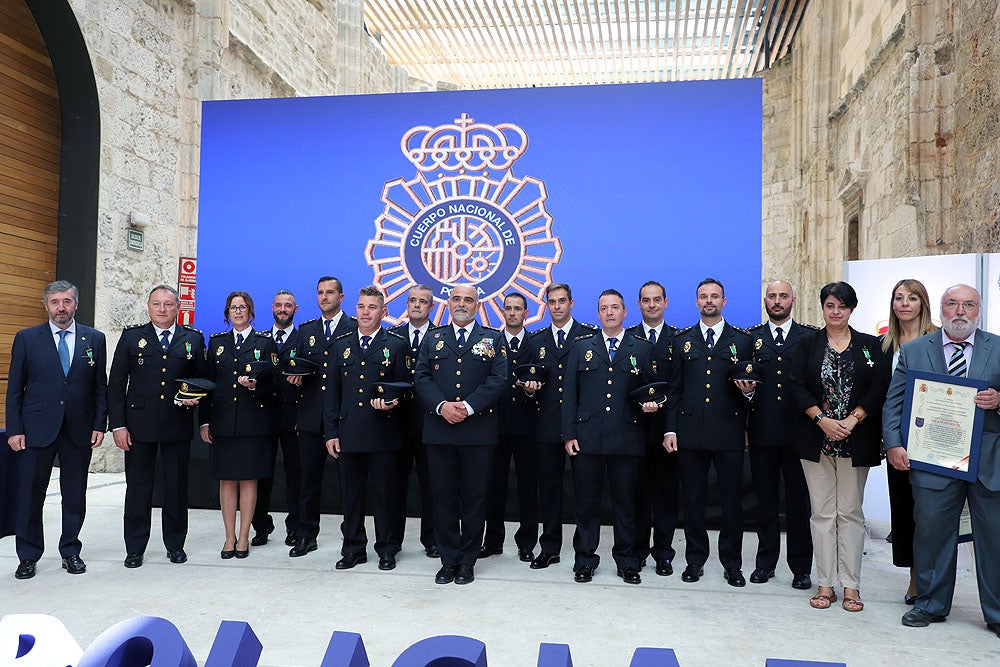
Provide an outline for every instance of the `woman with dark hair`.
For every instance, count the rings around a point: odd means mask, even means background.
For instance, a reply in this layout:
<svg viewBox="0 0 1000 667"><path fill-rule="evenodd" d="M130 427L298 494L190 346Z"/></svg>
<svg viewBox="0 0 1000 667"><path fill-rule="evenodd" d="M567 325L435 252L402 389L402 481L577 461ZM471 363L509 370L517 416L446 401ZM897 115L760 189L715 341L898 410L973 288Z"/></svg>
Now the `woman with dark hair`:
<svg viewBox="0 0 1000 667"><path fill-rule="evenodd" d="M251 325L254 317L253 300L247 292L235 291L228 295L224 312L224 321L233 326L230 331L214 334L209 338L208 353L209 376L217 384L210 401L202 401L200 435L210 446L210 470L213 477L219 480L219 499L226 535L221 555L223 559L248 557L249 551L249 532L256 502L257 479L272 476L270 450L272 435L271 378L278 353L269 333L255 332ZM238 533L236 527L237 507L241 517Z"/></svg>
<svg viewBox="0 0 1000 667"><path fill-rule="evenodd" d="M817 594L810 599L811 607L827 609L838 599L833 587L839 582L844 586L843 610L861 612L864 606L859 593L861 563L865 534L862 504L869 467L881 465L881 413L890 377L889 364L876 337L855 331L849 324L849 319L858 302L855 290L846 282L834 282L823 287L820 294L825 326L800 338L791 371L791 382L797 405L812 420L798 425L796 443L809 491L812 513L810 523L818 583Z"/></svg>
<svg viewBox="0 0 1000 667"><path fill-rule="evenodd" d="M891 369L894 370L898 361L900 345L939 329L931 322L929 297L925 287L920 281L913 279L902 279L894 286L891 297L888 330L881 339L883 352L887 355L892 355ZM910 571L909 585L904 597L905 604L913 605L916 599L915 573L913 568L914 504L908 471L900 471L886 465L890 508L893 564L899 567L907 567Z"/></svg>

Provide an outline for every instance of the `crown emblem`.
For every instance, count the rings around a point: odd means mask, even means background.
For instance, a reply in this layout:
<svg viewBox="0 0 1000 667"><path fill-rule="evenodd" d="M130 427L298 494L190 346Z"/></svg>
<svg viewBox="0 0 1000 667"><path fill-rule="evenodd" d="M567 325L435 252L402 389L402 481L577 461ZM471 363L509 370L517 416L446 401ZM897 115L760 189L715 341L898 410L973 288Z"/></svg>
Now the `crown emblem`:
<svg viewBox="0 0 1000 667"><path fill-rule="evenodd" d="M478 123L465 112L452 123L433 127L423 125L414 127L402 136L401 148L405 156L421 172L443 171L454 172L493 170L507 170L527 150L528 138L522 128L509 122L496 125Z"/></svg>

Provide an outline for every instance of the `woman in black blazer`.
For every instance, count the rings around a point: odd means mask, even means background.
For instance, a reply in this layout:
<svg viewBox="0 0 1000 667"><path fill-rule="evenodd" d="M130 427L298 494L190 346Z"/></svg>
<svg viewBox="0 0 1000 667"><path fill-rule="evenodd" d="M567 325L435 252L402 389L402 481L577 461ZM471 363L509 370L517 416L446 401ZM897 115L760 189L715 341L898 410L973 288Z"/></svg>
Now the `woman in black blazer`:
<svg viewBox="0 0 1000 667"><path fill-rule="evenodd" d="M797 405L812 421L797 424L796 443L809 490L812 512L810 523L818 583L817 593L809 602L816 609L827 609L838 599L833 588L838 579L844 586L843 609L854 612L864 609L859 595L860 569L865 535L862 502L869 468L881 464L881 421L882 407L890 378L890 360L883 354L880 342L873 336L855 331L849 325L850 316L857 304L857 297L853 288L844 281L823 286L820 296L826 326L800 339L793 361L790 377Z"/></svg>

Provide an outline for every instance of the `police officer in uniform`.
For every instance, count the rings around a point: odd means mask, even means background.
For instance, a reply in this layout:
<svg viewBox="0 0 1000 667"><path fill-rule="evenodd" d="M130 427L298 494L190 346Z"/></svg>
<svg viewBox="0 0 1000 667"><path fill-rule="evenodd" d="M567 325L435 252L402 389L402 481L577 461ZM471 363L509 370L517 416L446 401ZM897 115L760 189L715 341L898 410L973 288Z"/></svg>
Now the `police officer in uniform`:
<svg viewBox="0 0 1000 667"><path fill-rule="evenodd" d="M341 280L331 276L323 276L317 282L317 299L322 317L302 323L294 357L306 359L320 367L316 374L308 376L289 376L286 381L301 386L297 415L296 429L299 436L300 470L301 475L298 542L288 551L290 557L301 557L316 549L320 524L322 483L327 454L323 432L323 412L328 382L335 365L331 350L336 337L357 329L357 322L342 312L343 290Z"/></svg>
<svg viewBox="0 0 1000 667"><path fill-rule="evenodd" d="M398 515L401 523L400 541L405 535L406 509L411 471L416 468L420 500L420 541L428 558L439 558L440 554L435 544L433 520L433 507L426 452L422 439L422 434L425 411L420 400L408 400L397 408L405 415L406 425L403 435L403 445L398 460L400 466L397 480L400 486L398 496L400 507ZM405 338L410 344L412 358L414 362L411 372L411 382L420 345L431 328L429 317L434 301L430 287L419 283L410 288L407 300L407 321L389 330Z"/></svg>
<svg viewBox="0 0 1000 667"><path fill-rule="evenodd" d="M750 577L751 583L765 583L774 576L780 552L779 499L779 485L784 481L787 553L786 560L793 575L792 586L797 589L811 589L812 545L809 525L810 507L808 491L802 467L792 439L795 421L809 421L804 413L797 409L792 395L789 374L794 350L802 349L795 345L803 332L817 329L794 321L790 315L795 302L794 292L789 282L773 281L765 288L764 305L769 320L747 330L753 340L754 358L763 372L763 380L757 389L748 420L749 459L754 490L757 497L758 512L757 523L758 546L755 568Z"/></svg>
<svg viewBox="0 0 1000 667"><path fill-rule="evenodd" d="M125 568L141 567L150 536L153 489L157 455L161 461L163 472L162 538L171 563L184 563L187 559L184 547L188 525L188 471L197 400L174 401L177 378L207 378L205 341L201 332L191 327L177 324L179 297L175 288L160 284L151 290L147 299L148 323L125 327L116 347L109 376L109 423L116 445L124 451L126 486L124 513Z"/></svg>
<svg viewBox="0 0 1000 667"><path fill-rule="evenodd" d="M638 558L643 561L651 554L655 562L657 575L668 576L673 573L672 561L676 555L672 543L679 512L679 482L676 456L665 451L662 445L664 429L665 409L642 415L645 426L645 456L640 466L636 502L636 549ZM664 287L656 281L649 281L640 286L638 303L642 316L642 323L626 329L626 333L649 341L653 347L653 368L657 381L668 382L675 328L664 322L664 312L668 302Z"/></svg>
<svg viewBox="0 0 1000 667"><path fill-rule="evenodd" d="M722 507L722 522L719 539L719 554L726 580L731 586L743 587L746 582L741 570L743 514L741 502L746 422L749 403L753 395L754 383L745 380L727 381L727 372L736 361L752 359L751 338L746 332L727 323L721 315L726 302L723 285L715 278L707 278L698 284L696 304L701 316L698 324L678 332L675 337L663 447L669 452L677 451L679 471L682 482L687 565L682 575L683 581L691 583L699 580L709 553L709 542L704 520L709 468L715 468Z"/></svg>
<svg viewBox="0 0 1000 667"><path fill-rule="evenodd" d="M501 554L503 549L510 466L513 458L517 482L519 526L514 536L520 561L530 563L534 557L533 551L538 539L538 501L537 452L535 442L537 407L532 396L528 396L516 374L518 367L530 363L532 353L523 324L527 314L527 301L523 294L514 291L504 298L505 326L503 337L509 369L508 385L499 404L501 435L497 448L487 501L487 516L485 534L480 558Z"/></svg>
<svg viewBox="0 0 1000 667"><path fill-rule="evenodd" d="M432 331L421 345L417 363L415 389L428 412L425 418L423 437L426 444L434 505L436 542L441 554L442 566L435 578L437 584L468 584L474 580L474 568L482 542L485 519L485 493L499 433L499 423L496 405L503 393L507 379L507 364L500 332L480 325L474 320L479 304L476 288L464 284L453 287L448 302L452 323Z"/></svg>
<svg viewBox="0 0 1000 667"><path fill-rule="evenodd" d="M298 440L295 428L300 387L289 383L278 377L274 384L274 439L271 450L272 470L280 447L282 456L286 490L285 498L287 514L285 522L286 531L285 544L293 547L298 542L299 493L301 481ZM286 290L281 290L275 296L272 303L273 324L271 330L271 336L277 350L280 364L289 360L298 342L298 330L294 326L293 321L299 307L293 294ZM253 519L254 536L251 541L252 547L265 545L274 529L274 521L268 512L271 505L274 476L258 480L258 491L257 504Z"/></svg>
<svg viewBox="0 0 1000 667"><path fill-rule="evenodd" d="M563 532L563 495L566 455L561 427L561 410L566 363L572 342L579 338L596 333L598 327L577 321L572 317L573 300L570 285L563 283L552 283L546 289L546 305L552 325L531 333L532 363L545 367L547 380L543 383L527 383L526 387L535 397L538 407L536 434L538 464L539 512L542 524L542 532L539 538L540 553L530 564L531 569L542 569L559 562Z"/></svg>
<svg viewBox="0 0 1000 667"><path fill-rule="evenodd" d="M357 308L358 330L338 337L332 349L336 364L326 395L325 420L326 447L331 456L338 459L343 510L341 559L335 565L336 569L349 569L367 561L364 502L369 476L372 481L376 538L375 550L379 557L379 570L393 570L396 565L396 555L401 545L397 474L404 415L397 410L399 398L388 400L378 396L377 383L409 382L413 365L409 346L403 338L379 327L385 312L384 296L377 287L370 285L360 290Z"/></svg>
<svg viewBox="0 0 1000 667"><path fill-rule="evenodd" d="M640 559L635 552L635 504L640 463L644 455L644 428L638 407L629 395L632 391L655 380L652 364L652 347L647 341L625 333L623 325L627 312L621 292L610 289L601 293L597 306L602 332L573 342L567 362L561 416L566 452L571 457L577 505L576 518L574 580L583 583L591 581L600 559L596 553L601 529L601 488L606 474L611 492L614 533L613 556L617 566L617 573L626 583L640 584ZM660 406L654 402L643 403L643 411L657 411Z"/></svg>

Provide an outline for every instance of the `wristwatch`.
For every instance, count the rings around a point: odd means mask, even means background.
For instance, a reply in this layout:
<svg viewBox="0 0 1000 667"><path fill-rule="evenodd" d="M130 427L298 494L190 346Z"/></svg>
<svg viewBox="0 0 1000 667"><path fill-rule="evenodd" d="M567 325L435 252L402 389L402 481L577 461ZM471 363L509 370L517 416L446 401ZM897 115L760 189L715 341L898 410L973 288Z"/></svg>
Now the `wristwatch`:
<svg viewBox="0 0 1000 667"><path fill-rule="evenodd" d="M819 412L813 419L813 421L817 424L826 416L823 412Z"/></svg>

